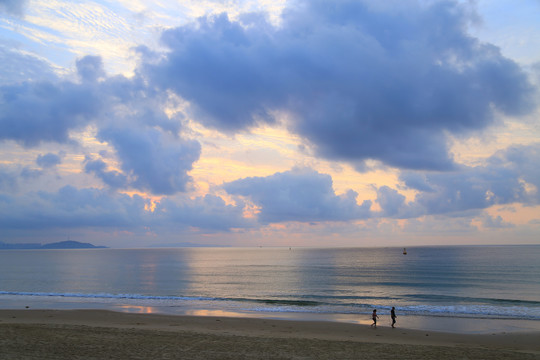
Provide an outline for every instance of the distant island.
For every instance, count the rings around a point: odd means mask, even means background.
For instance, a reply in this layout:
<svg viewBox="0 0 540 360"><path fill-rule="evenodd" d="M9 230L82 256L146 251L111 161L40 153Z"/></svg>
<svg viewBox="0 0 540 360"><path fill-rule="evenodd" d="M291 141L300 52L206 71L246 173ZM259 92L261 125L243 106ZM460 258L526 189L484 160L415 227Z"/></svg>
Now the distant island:
<svg viewBox="0 0 540 360"><path fill-rule="evenodd" d="M88 243L83 243L69 240L65 241L45 244L35 243L12 244L8 243L0 242L0 250L33 249L87 249L108 248L105 246L96 246L92 244Z"/></svg>

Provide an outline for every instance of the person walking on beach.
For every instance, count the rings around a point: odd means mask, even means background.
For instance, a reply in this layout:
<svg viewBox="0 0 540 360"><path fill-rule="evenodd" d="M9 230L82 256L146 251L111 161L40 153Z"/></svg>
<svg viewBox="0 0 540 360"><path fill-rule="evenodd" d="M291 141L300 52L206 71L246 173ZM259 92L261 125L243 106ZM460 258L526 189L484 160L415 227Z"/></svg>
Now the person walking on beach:
<svg viewBox="0 0 540 360"><path fill-rule="evenodd" d="M372 314L373 324L371 324L371 326L376 328L377 323L377 319L378 317L376 311L376 309L374 309Z"/></svg>
<svg viewBox="0 0 540 360"><path fill-rule="evenodd" d="M392 325L391 323L392 328L396 327L394 326L396 322L396 317L397 317L395 313L395 307L392 307L391 312Z"/></svg>

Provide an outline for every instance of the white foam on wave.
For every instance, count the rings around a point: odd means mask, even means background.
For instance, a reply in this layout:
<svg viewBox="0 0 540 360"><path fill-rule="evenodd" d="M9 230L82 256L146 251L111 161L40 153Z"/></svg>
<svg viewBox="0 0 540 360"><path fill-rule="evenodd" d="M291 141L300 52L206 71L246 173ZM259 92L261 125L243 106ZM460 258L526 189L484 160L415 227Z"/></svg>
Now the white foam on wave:
<svg viewBox="0 0 540 360"><path fill-rule="evenodd" d="M0 291L0 296L33 297L37 298L42 297L50 298L87 300L102 302L139 302L147 304L154 304L158 306L173 307L183 306L192 308L203 307L241 310L253 312L276 313L301 313L324 314L368 314L375 308L388 312L391 306L384 306L373 304L327 304L304 306L300 304L289 304L277 303L261 306L261 299L231 299L204 297L165 296L133 294L121 294L99 293L92 294L76 293L34 292ZM410 305L396 306L397 310L403 315L442 316L447 317L464 317L512 319L521 319L540 320L540 306L519 306L468 304L452 305L418 305Z"/></svg>

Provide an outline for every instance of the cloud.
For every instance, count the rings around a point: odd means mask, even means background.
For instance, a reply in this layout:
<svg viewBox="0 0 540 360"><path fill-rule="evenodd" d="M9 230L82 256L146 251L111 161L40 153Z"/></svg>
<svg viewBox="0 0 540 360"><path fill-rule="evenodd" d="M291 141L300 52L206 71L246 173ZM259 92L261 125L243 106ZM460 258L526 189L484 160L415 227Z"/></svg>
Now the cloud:
<svg viewBox="0 0 540 360"><path fill-rule="evenodd" d="M31 80L42 80L53 81L58 79L51 65L36 56L13 49L9 48L4 45L0 44L0 62L2 65L0 68L0 85L13 84Z"/></svg>
<svg viewBox="0 0 540 360"><path fill-rule="evenodd" d="M409 205L405 201L406 197L398 192L398 191L387 186L383 186L377 189L377 197L376 202L381 206L382 212L377 216L384 217L399 217L403 216L403 213L407 213L410 217L408 209Z"/></svg>
<svg viewBox="0 0 540 360"><path fill-rule="evenodd" d="M102 113L103 116L98 120L98 125L109 126L113 126L135 127L141 128L146 127L159 128L176 136L181 130L181 124L182 118L181 113L175 113L169 117L164 110L168 108L177 106L175 99L171 99L167 92L158 91L147 84L145 80L138 76L129 78L119 75L117 76L107 77L106 79L95 84L93 80L87 84L95 86L104 102ZM79 74L82 79L92 79L90 77ZM101 71L95 68L96 76L100 76Z"/></svg>
<svg viewBox="0 0 540 360"><path fill-rule="evenodd" d="M103 63L101 57L97 56L86 56L76 61L77 72L79 76L83 82L96 82L97 80L106 76L106 74L103 68Z"/></svg>
<svg viewBox="0 0 540 360"><path fill-rule="evenodd" d="M17 188L17 180L18 174L4 166L0 166L0 191L4 191L8 192L13 191Z"/></svg>
<svg viewBox="0 0 540 360"><path fill-rule="evenodd" d="M204 196L191 199L185 197L167 198L162 199L157 205L153 213L153 217L158 218L154 223L155 226L164 226L170 228L194 228L206 231L230 231L235 228L249 228L255 225L254 221L244 218L243 213L244 209L244 205L241 201L235 205L228 205L222 198L208 194Z"/></svg>
<svg viewBox="0 0 540 360"><path fill-rule="evenodd" d="M29 182L38 178L43 175L43 171L31 168L27 166L22 167L18 165L0 165L0 195L4 192L11 194L15 193L20 189L22 184L26 185Z"/></svg>
<svg viewBox="0 0 540 360"><path fill-rule="evenodd" d="M62 160L60 156L52 153L48 153L44 155L39 154L36 160L36 164L42 167L43 168L50 168L55 167L55 166L60 164Z"/></svg>
<svg viewBox="0 0 540 360"><path fill-rule="evenodd" d="M126 187L128 183L128 178L123 174L117 171L113 170L107 171L107 166L105 162L99 159L93 160L87 159L85 163L84 169L86 173L93 173L99 178L108 186L114 189L120 189Z"/></svg>
<svg viewBox="0 0 540 360"><path fill-rule="evenodd" d="M192 169L193 163L199 159L201 148L198 142L180 137L181 118L167 115L164 110L172 103L166 92L159 92L147 86L140 77L127 78L123 76L107 77L100 56L87 56L77 60L77 72L80 82L64 81L27 82L0 87L0 139L16 141L27 147L37 146L43 142L70 143L74 142L70 135L71 131L81 129L91 124L97 129L97 139L110 144L116 151L123 173L116 171L107 171L103 163L95 159L85 163L85 172L95 174L105 183L113 188L123 188L128 187L167 195L186 190L186 186L192 179L187 173Z"/></svg>
<svg viewBox="0 0 540 360"><path fill-rule="evenodd" d="M368 218L370 214L369 210L371 205L371 201L365 201L360 207L356 202L357 193L351 190L340 196L336 195L332 187L332 178L328 175L322 174L310 169L293 169L293 170L264 177L250 177L226 183L222 186L229 194L247 197L261 210L257 215L258 219L264 223L295 221L303 222L340 221Z"/></svg>
<svg viewBox="0 0 540 360"><path fill-rule="evenodd" d="M503 174L514 180L513 185L517 181L523 191L519 191L520 196L519 201L529 205L538 204L540 201L540 169L537 164L540 160L540 143L528 145L515 145L503 150L499 151L489 158L487 167L497 169ZM497 190L502 188L506 185L503 177L501 181L495 182Z"/></svg>
<svg viewBox="0 0 540 360"><path fill-rule="evenodd" d="M28 0L0 0L0 12L4 11L4 12L18 16L22 16L23 15L23 11L25 8L28 2Z"/></svg>
<svg viewBox="0 0 540 360"><path fill-rule="evenodd" d="M130 196L119 194L112 196L105 191L97 189L77 189L71 186L65 186L55 193L49 192L32 192L16 197L5 195L0 199L0 227L4 229L15 229L26 230L49 229L64 227L70 228L81 227L96 227L100 228L115 227L132 227L137 228L142 222L146 201L138 196Z"/></svg>
<svg viewBox="0 0 540 360"><path fill-rule="evenodd" d="M482 223L484 227L489 228L501 229L508 228L512 228L516 226L512 224L507 222L504 222L501 216L493 217L489 215L486 215L483 219Z"/></svg>
<svg viewBox="0 0 540 360"><path fill-rule="evenodd" d="M529 113L535 108L534 91L524 72L515 62L502 56L498 48L481 42L469 36L467 26L474 19L467 5L456 1L438 1L419 4L415 0L393 7L358 1L293 1L284 9L280 27L275 27L261 17L240 16L238 21L231 21L226 14L202 17L192 24L165 31L161 39L170 51L150 60L147 48L140 70L149 81L164 90L171 90L190 102L193 116L207 126L232 133L250 128L261 122L271 123L277 120L273 116L275 110L290 114L290 129L310 142L320 156L357 163L370 159L378 160L390 166L407 169L451 170L455 166L447 144L447 135L466 137L493 124L495 111L511 116L520 116Z"/></svg>
<svg viewBox="0 0 540 360"><path fill-rule="evenodd" d="M192 168L193 163L199 159L201 148L200 144L195 141L176 139L172 140L167 138L161 131L155 129L117 128L104 128L99 131L98 138L111 144L116 150L121 163L121 167L125 175L130 179L129 185L137 189L148 190L155 194L169 195L180 191L184 191L191 178L188 173ZM87 171L95 171L103 177L103 167L99 168L99 164L91 163L87 165ZM109 172L108 175L112 177L110 181L120 181L126 179L118 174Z"/></svg>
<svg viewBox="0 0 540 360"><path fill-rule="evenodd" d="M403 227L399 227L397 231L401 233L425 235L429 234L434 237L447 236L457 236L461 237L472 233L476 233L478 229L471 221L472 217L459 217L437 216L433 216L422 219L410 219L405 223Z"/></svg>
<svg viewBox="0 0 540 360"><path fill-rule="evenodd" d="M0 86L0 140L11 139L29 147L38 145L42 142L68 143L70 140L69 131L80 128L86 125L99 114L99 110L102 106L99 96L90 88L69 82L54 83L46 81Z"/></svg>
<svg viewBox="0 0 540 360"><path fill-rule="evenodd" d="M89 128L112 154L110 159L88 147L82 175L71 173L60 181L88 181L88 173L103 182L105 189L62 187L58 192L29 191L54 180L42 176L62 162L63 154L47 144L32 166L0 166L0 228L5 229L49 229L65 227L106 228L173 234L178 231L199 233L234 232L276 222L303 229L313 222L334 222L335 227L348 225L358 231L355 220L372 219L366 228L383 218L408 219L426 227L425 218L436 218L436 226L447 221L448 231L454 231L454 221L472 229L471 217L482 220L484 227L510 227L502 218L483 214L482 210L497 205L518 203L535 207L540 201L540 145L510 147L491 156L483 166L470 167L455 165L446 140L474 135L495 123L495 115L521 117L535 109L534 90L522 69L493 46L470 37L467 27L473 18L465 1L395 2L335 1L289 1L280 22L270 22L265 14L240 14L232 20L225 14L203 17L188 25L165 31L161 39L168 50L160 53L139 46L140 62L132 77L107 75L100 56L88 56L77 59L75 73L59 79L50 63L0 44L0 141L15 141L28 149L45 143L74 144L75 132ZM296 133L322 157L352 162L359 169L369 159L402 169L399 186L375 188L379 211L371 211L371 201L362 201L353 190L337 195L330 176L310 169L295 169L265 177L247 177L222 185L236 203L214 195L190 197L191 171L201 156L201 144L184 136L190 131L182 126L190 120L232 135L262 124L281 121L275 114L284 114L290 131ZM0 10L21 15L27 2L0 1ZM121 192L136 190L163 196L157 203ZM174 101L189 100L187 118ZM254 209L255 217L244 217L245 211ZM387 221L400 227L405 221Z"/></svg>
<svg viewBox="0 0 540 360"><path fill-rule="evenodd" d="M406 187L414 189L419 191L426 192L432 192L435 190L428 184L423 172L422 173L416 172L402 172L400 175L400 180L404 183Z"/></svg>
<svg viewBox="0 0 540 360"><path fill-rule="evenodd" d="M153 212L147 210L151 207L150 201L136 195L128 195L109 191L105 189L87 188L79 189L68 185L55 192L40 191L36 192L29 192L16 196L0 192L0 227L5 231L40 231L48 229L75 228L92 229L96 231L104 229L145 233L151 231L157 234L175 234L179 231L205 233L213 233L217 231L229 231L234 228L245 228L253 226L253 222L243 218L243 202L236 205L227 205L220 197L209 195L192 199L187 196L167 197L157 203ZM0 170L0 182L4 173Z"/></svg>
<svg viewBox="0 0 540 360"><path fill-rule="evenodd" d="M69 135L70 131L84 127L100 114L100 110L104 105L100 92L96 91L96 87L59 79L47 63L35 57L10 50L0 47L0 56L8 59L0 72L8 74L0 85L0 140L14 140L27 147L33 147L45 142L67 143L71 141Z"/></svg>
<svg viewBox="0 0 540 360"><path fill-rule="evenodd" d="M123 76L115 76L107 77L104 72L101 57L87 56L77 60L77 73L80 83L66 80L22 82L0 86L0 140L5 139L14 140L27 147L36 146L43 142L67 143L72 140L69 135L70 131L79 129L91 123L101 126L103 124L117 124L125 126L155 126L172 133L177 133L181 126L177 118L169 118L164 111L169 96L165 93L156 91L148 87L140 77L127 78Z"/></svg>
<svg viewBox="0 0 540 360"><path fill-rule="evenodd" d="M400 180L409 188L419 191L414 200L405 206L399 195L394 195L394 199L387 208L396 213L395 208L400 206L400 217L414 217L422 214L426 215L439 214L464 213L468 211L485 209L495 205L518 203L529 205L540 205L540 171L537 165L540 160L540 144L514 146L496 153L487 159L485 165L473 167L463 167L458 171L446 173L427 173L423 174L404 172L400 175ZM391 191L380 188L378 192L387 193Z"/></svg>

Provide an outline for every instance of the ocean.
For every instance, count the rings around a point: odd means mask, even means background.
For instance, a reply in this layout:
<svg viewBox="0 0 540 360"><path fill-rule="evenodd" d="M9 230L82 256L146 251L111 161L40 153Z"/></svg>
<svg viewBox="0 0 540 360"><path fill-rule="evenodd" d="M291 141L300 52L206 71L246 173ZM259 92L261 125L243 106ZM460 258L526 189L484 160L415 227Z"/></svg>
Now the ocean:
<svg viewBox="0 0 540 360"><path fill-rule="evenodd" d="M491 331L489 324L506 321L521 330L540 328L540 246L477 246L411 247L404 256L401 248L201 248L133 249L39 250L0 250L0 308L95 309L152 313L233 316L311 320L345 321L369 324L371 311L376 308L380 317L387 317L392 306L398 314L398 325L420 328L458 319L460 324L482 324L481 331Z"/></svg>

